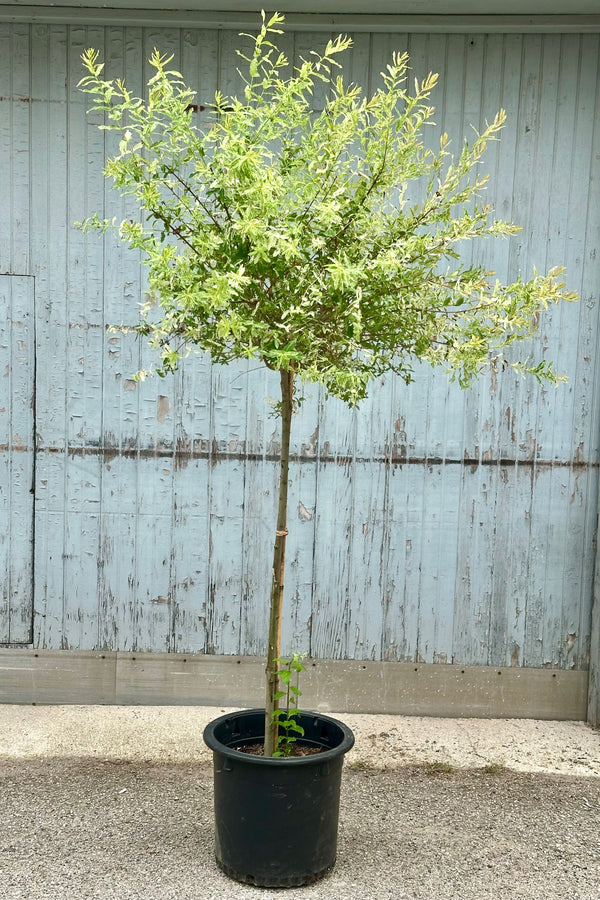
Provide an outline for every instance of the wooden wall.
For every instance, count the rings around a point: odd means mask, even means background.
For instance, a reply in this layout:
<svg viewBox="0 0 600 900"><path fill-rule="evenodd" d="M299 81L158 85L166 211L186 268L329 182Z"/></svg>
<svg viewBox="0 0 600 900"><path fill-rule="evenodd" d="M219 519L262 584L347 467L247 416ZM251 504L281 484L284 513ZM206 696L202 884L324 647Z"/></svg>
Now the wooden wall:
<svg viewBox="0 0 600 900"><path fill-rule="evenodd" d="M369 400L353 414L311 385L293 428L285 645L320 657L586 669L588 665L598 496L600 378L597 349L600 269L599 35L357 35L346 75L372 90L393 50L409 50L415 75L440 72L436 121L459 149L462 139L505 106L509 118L501 143L489 146L489 199L499 214L524 226L519 236L473 249L502 279L565 262L569 287L581 293L581 302L545 315L532 354L545 353L570 380L556 390L504 373L464 391L423 367L410 388L390 377L373 384ZM138 92L149 73L146 61L153 47L171 52L201 101L236 90L236 32L0 24L0 274L0 297L36 297L26 339L19 332L20 312L0 313L0 578L6 580L0 611L0 642L51 649L176 651L250 655L263 653L271 549L278 432L268 403L279 387L255 362L221 369L204 357L187 359L176 377L136 384L131 374L154 359L130 334L109 327L134 324L145 283L136 257L112 237L83 236L72 223L95 210L108 217L128 212L99 174L111 141L85 112L79 55L89 45L100 49L110 75L123 75ZM328 35L303 32L285 36L286 50L296 58L325 43ZM23 445L33 453L18 453L19 426L9 420L19 406L30 433ZM35 386L35 403L23 408L23 385ZM21 457L36 471L16 474ZM27 492L34 473L35 496Z"/></svg>

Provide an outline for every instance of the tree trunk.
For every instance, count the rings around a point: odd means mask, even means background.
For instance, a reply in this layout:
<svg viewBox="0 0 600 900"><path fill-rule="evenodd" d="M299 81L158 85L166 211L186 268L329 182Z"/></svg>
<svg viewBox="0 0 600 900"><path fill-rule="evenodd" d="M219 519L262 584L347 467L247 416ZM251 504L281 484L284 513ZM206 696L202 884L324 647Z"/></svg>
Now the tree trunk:
<svg viewBox="0 0 600 900"><path fill-rule="evenodd" d="M293 399L294 372L290 371L280 370L281 388L281 417L282 427L278 510L275 542L274 546L267 663L266 670L265 729L264 756L272 756L277 744L277 722L273 720L273 714L278 708L278 701L276 695L279 689L278 660L281 655L281 620L284 583L285 551L287 531L287 506L289 471L289 454Z"/></svg>

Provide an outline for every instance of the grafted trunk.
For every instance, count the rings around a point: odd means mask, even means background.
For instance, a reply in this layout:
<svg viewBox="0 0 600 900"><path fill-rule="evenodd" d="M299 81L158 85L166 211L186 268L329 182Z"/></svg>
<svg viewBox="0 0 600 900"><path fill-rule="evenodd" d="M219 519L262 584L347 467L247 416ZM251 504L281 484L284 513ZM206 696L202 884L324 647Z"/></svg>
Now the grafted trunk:
<svg viewBox="0 0 600 900"><path fill-rule="evenodd" d="M276 696L279 688L278 661L281 655L281 620L284 584L285 552L287 532L287 507L289 472L289 454L293 399L294 372L280 369L281 389L281 446L278 511L273 560L268 647L266 675L265 724L265 737L264 756L272 756L276 746L278 729L277 722L273 720L273 713L279 708Z"/></svg>

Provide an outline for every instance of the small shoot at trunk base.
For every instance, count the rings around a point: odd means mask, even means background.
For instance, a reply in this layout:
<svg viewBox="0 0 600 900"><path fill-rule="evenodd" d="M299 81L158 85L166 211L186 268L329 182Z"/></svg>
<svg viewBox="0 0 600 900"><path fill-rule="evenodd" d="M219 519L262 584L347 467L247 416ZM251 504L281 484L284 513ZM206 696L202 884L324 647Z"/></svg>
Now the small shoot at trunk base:
<svg viewBox="0 0 600 900"><path fill-rule="evenodd" d="M298 722L301 712L298 707L298 699L302 694L297 685L292 683L293 675L298 675L307 669L303 664L305 654L294 653L291 658L278 658L276 661L279 667L279 682L284 685L284 690L277 691L275 697L277 701L285 699L285 707L273 710L272 717L277 721L278 733L276 748L272 754L273 757L290 757L297 739L304 736L304 729Z"/></svg>

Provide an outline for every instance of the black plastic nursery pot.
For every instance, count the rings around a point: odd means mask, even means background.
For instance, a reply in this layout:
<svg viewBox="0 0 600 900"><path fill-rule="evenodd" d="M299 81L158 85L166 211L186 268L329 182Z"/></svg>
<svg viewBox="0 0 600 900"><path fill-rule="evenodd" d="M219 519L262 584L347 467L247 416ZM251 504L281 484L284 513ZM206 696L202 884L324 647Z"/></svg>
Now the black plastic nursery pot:
<svg viewBox="0 0 600 900"><path fill-rule="evenodd" d="M286 758L267 758L242 752L237 747L264 741L264 709L252 709L225 715L211 722L204 731L205 744L214 752L215 853L218 865L227 875L241 882L266 887L300 886L318 880L333 868L336 857L340 792L343 757L354 745L354 735L348 727L333 718L315 713L302 713L299 720L305 732L301 744L326 748L322 752L306 756Z"/></svg>

